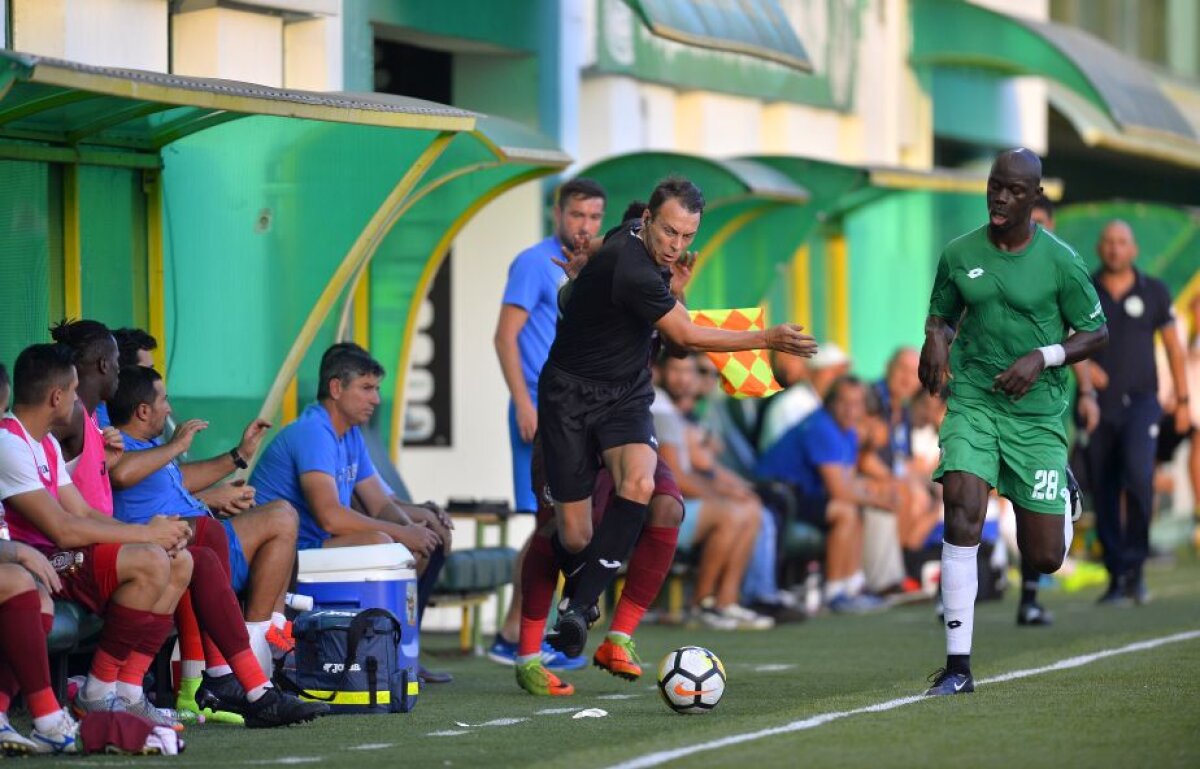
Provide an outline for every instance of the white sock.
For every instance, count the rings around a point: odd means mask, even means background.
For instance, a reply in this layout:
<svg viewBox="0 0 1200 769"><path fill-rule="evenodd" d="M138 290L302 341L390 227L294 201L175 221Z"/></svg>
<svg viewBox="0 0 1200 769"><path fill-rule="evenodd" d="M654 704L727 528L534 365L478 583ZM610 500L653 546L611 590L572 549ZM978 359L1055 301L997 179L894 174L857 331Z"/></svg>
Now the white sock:
<svg viewBox="0 0 1200 769"><path fill-rule="evenodd" d="M977 556L979 545L963 547L943 542L941 580L947 648L947 655L970 655L973 627L974 607L978 586Z"/></svg>
<svg viewBox="0 0 1200 769"><path fill-rule="evenodd" d="M1073 523L1071 519L1071 504L1069 498L1066 507L1066 512L1064 516L1064 560L1070 551L1074 533Z"/></svg>
<svg viewBox="0 0 1200 769"><path fill-rule="evenodd" d="M97 679L93 676L89 674L83 688L83 698L90 701L99 701L104 699L115 691L116 682L104 682Z"/></svg>
<svg viewBox="0 0 1200 769"><path fill-rule="evenodd" d="M210 677L219 677L233 674L232 667L226 664L224 665L220 665L208 667L207 671Z"/></svg>
<svg viewBox="0 0 1200 769"><path fill-rule="evenodd" d="M515 665L521 665L533 660L540 660L541 656L541 652L528 655L517 655L515 658Z"/></svg>
<svg viewBox="0 0 1200 769"><path fill-rule="evenodd" d="M631 636L625 633L610 631L607 635L607 639L615 641L630 641Z"/></svg>
<svg viewBox="0 0 1200 769"><path fill-rule="evenodd" d="M286 626L287 619L283 613L277 612L272 612L270 623L279 630L283 630Z"/></svg>
<svg viewBox="0 0 1200 769"><path fill-rule="evenodd" d="M261 698L269 689L273 688L272 684L268 681L258 686L253 688L247 692L247 698L249 702L255 702Z"/></svg>
<svg viewBox="0 0 1200 769"><path fill-rule="evenodd" d="M268 620L259 622L245 622L249 637L249 646L263 671L268 677L273 674L273 660L270 645L265 637L272 623Z"/></svg>
<svg viewBox="0 0 1200 769"><path fill-rule="evenodd" d="M200 679L205 666L204 660L188 660L186 659L181 661L180 672L181 670L181 678L186 679Z"/></svg>
<svg viewBox="0 0 1200 769"><path fill-rule="evenodd" d="M116 694L123 699L131 703L139 702L144 696L143 686L118 681L115 686Z"/></svg>
<svg viewBox="0 0 1200 769"><path fill-rule="evenodd" d="M66 714L62 709L44 716L33 718L33 725L36 730L44 734L52 730L59 725Z"/></svg>
<svg viewBox="0 0 1200 769"><path fill-rule="evenodd" d="M848 595L851 578L846 578L837 580L828 580L825 585L825 595L826 603L840 596Z"/></svg>
<svg viewBox="0 0 1200 769"><path fill-rule="evenodd" d="M864 589L866 585L866 581L864 572L860 570L854 573L846 580L847 584L846 592L852 596L860 594Z"/></svg>

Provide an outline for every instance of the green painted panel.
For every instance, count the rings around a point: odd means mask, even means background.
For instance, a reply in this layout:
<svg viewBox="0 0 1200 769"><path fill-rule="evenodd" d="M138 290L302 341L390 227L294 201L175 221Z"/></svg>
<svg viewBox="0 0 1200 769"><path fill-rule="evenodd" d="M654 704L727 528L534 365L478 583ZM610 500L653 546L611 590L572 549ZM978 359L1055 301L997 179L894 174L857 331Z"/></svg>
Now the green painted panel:
<svg viewBox="0 0 1200 769"><path fill-rule="evenodd" d="M1056 214L1057 234L1077 249L1091 270L1098 267L1095 245L1105 224L1112 219L1122 219L1130 224L1140 249L1136 264L1139 268L1167 283L1176 297L1200 271L1200 216L1189 210L1160 205L1131 202L1077 204L1063 207Z"/></svg>
<svg viewBox="0 0 1200 769"><path fill-rule="evenodd" d="M52 232L61 228L61 221L55 218L50 203L50 183L47 165L33 162L0 160L0 308L0 359L11 373L16 356L27 345L48 340L47 330L51 317L51 260L61 260L61 250L52 256Z"/></svg>
<svg viewBox="0 0 1200 769"><path fill-rule="evenodd" d="M146 282L145 197L142 187L142 173L136 170L93 166L80 166L79 177L82 292L83 316L99 320L112 328L128 326L144 327L146 323Z"/></svg>

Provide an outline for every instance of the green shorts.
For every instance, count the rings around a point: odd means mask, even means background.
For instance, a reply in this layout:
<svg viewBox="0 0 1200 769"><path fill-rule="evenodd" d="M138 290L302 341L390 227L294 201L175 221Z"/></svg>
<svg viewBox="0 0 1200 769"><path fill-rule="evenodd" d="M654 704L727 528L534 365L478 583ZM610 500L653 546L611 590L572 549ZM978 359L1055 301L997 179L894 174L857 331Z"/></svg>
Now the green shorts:
<svg viewBox="0 0 1200 769"><path fill-rule="evenodd" d="M1068 504L1067 475L1068 447L1065 428L1060 417L1022 419L971 405L956 403L951 399L940 431L941 459L933 478L940 479L943 473L961 471L980 477L1017 507L1040 513L1065 514Z"/></svg>

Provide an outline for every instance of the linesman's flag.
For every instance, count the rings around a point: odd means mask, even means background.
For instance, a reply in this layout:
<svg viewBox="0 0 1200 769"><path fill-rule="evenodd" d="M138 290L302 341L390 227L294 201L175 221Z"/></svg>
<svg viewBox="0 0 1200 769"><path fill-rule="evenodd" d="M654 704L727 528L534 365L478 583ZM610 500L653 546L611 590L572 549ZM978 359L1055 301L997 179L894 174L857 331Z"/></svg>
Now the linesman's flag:
<svg viewBox="0 0 1200 769"><path fill-rule="evenodd" d="M732 353L712 352L706 353L720 373L722 386L726 393L737 399L753 397L769 397L783 389L774 378L766 350L759 349ZM693 322L699 325L734 331L764 330L764 311L760 307L751 308L689 311Z"/></svg>

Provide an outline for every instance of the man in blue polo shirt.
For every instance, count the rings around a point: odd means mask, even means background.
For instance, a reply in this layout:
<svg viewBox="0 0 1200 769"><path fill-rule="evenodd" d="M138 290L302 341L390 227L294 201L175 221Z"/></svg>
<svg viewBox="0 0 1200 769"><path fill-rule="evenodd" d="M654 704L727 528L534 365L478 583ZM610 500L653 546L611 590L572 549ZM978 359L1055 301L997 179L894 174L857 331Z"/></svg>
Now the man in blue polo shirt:
<svg viewBox="0 0 1200 769"><path fill-rule="evenodd" d="M552 211L556 228L553 234L517 255L510 267L494 341L501 368L511 396L508 412L513 474L513 493L516 511L534 514L538 506L532 487L531 463L533 438L537 431L537 403L538 381L555 337L558 312L558 289L567 280L564 271L555 261L564 259L564 249L575 249L598 235L605 211L606 192L593 180L579 178L567 182L558 189ZM519 578L528 543L522 549L515 568L511 603L505 620L488 652L489 658L506 665L514 664L520 619L521 599ZM577 657L573 666L549 649L548 666L558 669L573 669L586 664L586 657Z"/></svg>
<svg viewBox="0 0 1200 769"><path fill-rule="evenodd" d="M360 427L368 423L380 401L380 383L386 372L362 347L352 343L337 343L325 351L320 364L317 402L307 407L299 418L284 428L268 445L250 479L259 505L283 499L299 512L298 549L306 549L401 543L409 549L417 560L419 623L445 559L450 540L447 522L430 508L396 503L373 466ZM427 683L449 682L450 676L419 669L421 680Z"/></svg>
<svg viewBox="0 0 1200 769"><path fill-rule="evenodd" d="M196 434L208 425L200 419L185 420L175 431L170 441L161 439L171 410L162 378L152 367L132 366L121 369L117 393L107 405L114 426L122 432L126 451L110 472L115 518L128 523L146 523L157 515L177 515L183 518L198 519L210 516L210 506L196 496L245 466L270 426L263 420L251 421L237 447L208 460L180 463L178 458L188 451ZM283 602L295 559L296 512L283 502L253 508L254 489L230 484L221 487L221 496L240 495L237 500L225 500L216 507L237 513L222 520L228 541L232 588L246 597L245 617L253 648L266 670L270 670L269 634L284 625Z"/></svg>
<svg viewBox="0 0 1200 769"><path fill-rule="evenodd" d="M831 611L855 613L877 609L883 604L879 599L861 592L865 581L861 566L863 536L860 509L863 504L889 509L893 501L879 498L857 473L859 446L857 427L866 416L866 388L857 377L843 376L834 382L825 399L825 405L782 435L760 460L757 470L760 479L787 482L795 491L800 519L826 532L826 603Z"/></svg>

